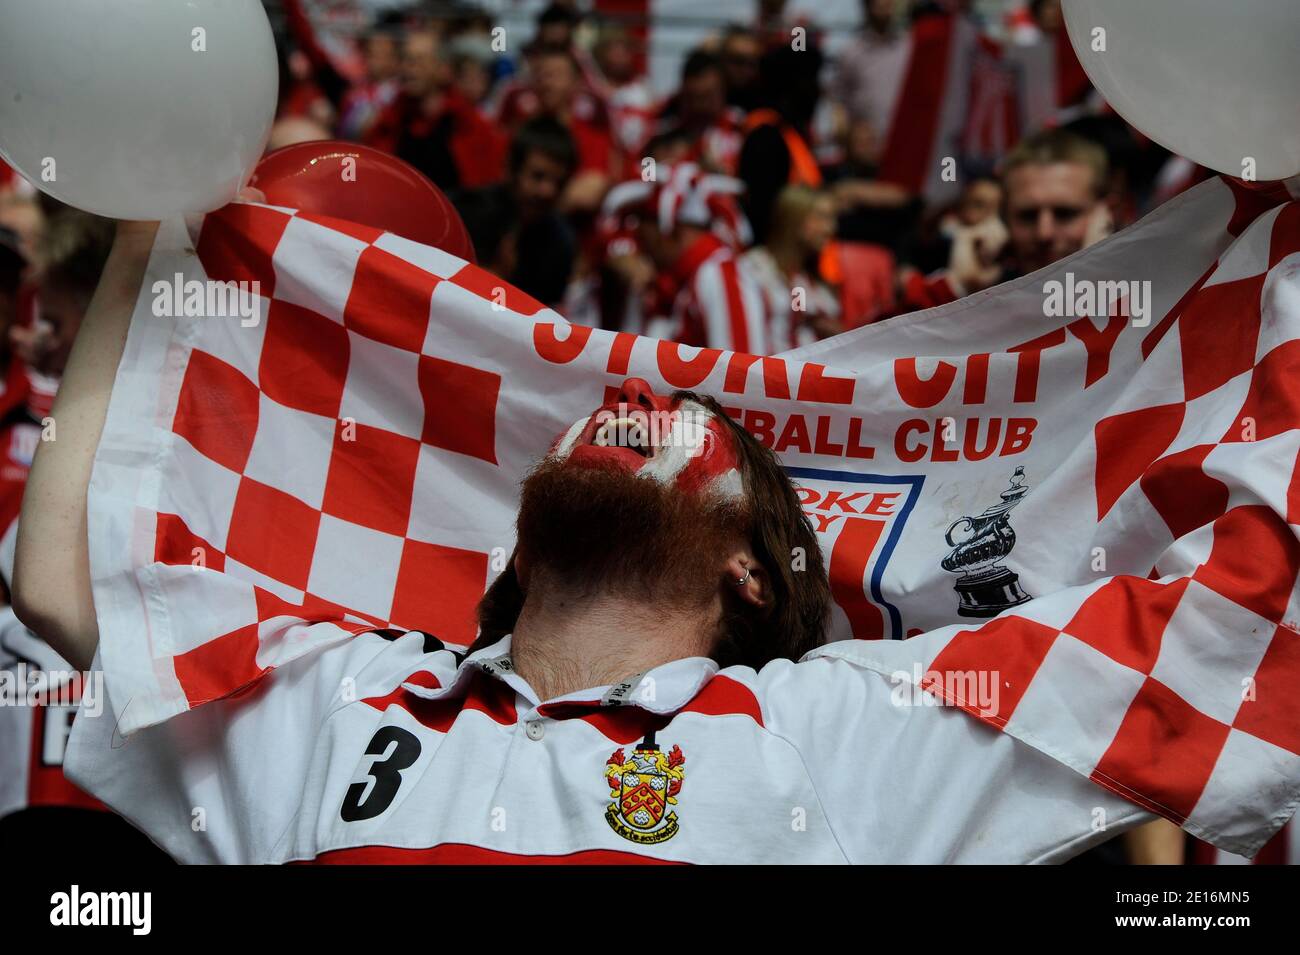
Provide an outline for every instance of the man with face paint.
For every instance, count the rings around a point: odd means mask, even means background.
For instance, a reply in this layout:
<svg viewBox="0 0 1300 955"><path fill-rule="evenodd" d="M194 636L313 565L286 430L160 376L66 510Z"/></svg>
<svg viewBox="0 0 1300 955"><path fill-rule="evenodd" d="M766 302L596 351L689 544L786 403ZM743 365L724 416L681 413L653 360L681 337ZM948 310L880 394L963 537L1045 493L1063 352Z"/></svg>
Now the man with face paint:
<svg viewBox="0 0 1300 955"><path fill-rule="evenodd" d="M776 656L795 660L823 640L829 590L817 543L790 484L772 456L725 415L712 399L687 392L659 396L643 379L626 380L615 401L574 423L524 482L518 519L518 545L509 569L491 586L480 607L481 647L510 633L515 670L530 681L542 699L566 694L587 685L609 684L684 656L759 667ZM809 569L795 573L786 554L809 554ZM614 622L640 618L643 626L630 628Z"/></svg>
<svg viewBox="0 0 1300 955"><path fill-rule="evenodd" d="M570 425L523 483L513 560L482 598L479 639L467 649L418 631L368 630L340 621L297 625L315 649L264 673L249 687L139 731L122 745L111 718L76 719L66 761L67 774L183 862L467 862L1023 862L1060 860L1152 816L1036 749L898 681L898 641L847 641L822 647L829 589L818 546L789 480L773 456L703 395L656 393L644 380L630 379L613 400ZM77 665L91 662L99 639L86 556L86 495L93 456L153 232L124 225L58 395L61 438L40 448L22 518L14 604L22 619ZM205 641L203 620L191 620L182 639Z"/></svg>

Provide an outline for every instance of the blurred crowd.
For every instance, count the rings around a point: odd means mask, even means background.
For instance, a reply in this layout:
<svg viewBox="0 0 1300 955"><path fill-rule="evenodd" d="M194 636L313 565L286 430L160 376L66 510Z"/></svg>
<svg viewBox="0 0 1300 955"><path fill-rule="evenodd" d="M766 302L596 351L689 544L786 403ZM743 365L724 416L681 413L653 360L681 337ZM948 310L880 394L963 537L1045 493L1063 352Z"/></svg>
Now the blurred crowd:
<svg viewBox="0 0 1300 955"><path fill-rule="evenodd" d="M558 2L541 9L531 27L500 26L482 9L466 4L396 3L349 31L329 30L306 0L279 0L283 43L280 111L271 146L338 136L389 151L414 165L452 197L469 230L481 264L573 321L704 346L774 353L914 309L936 305L1054 262L1124 225L1205 174L1137 134L1094 93L1065 36L1059 0L1004 4L860 0L860 25L835 34L786 11L783 0L713 5L704 14L717 28L682 55L676 88L656 92L646 72L651 21L625 4ZM754 12L744 19L729 19L727 7Z"/></svg>
<svg viewBox="0 0 1300 955"><path fill-rule="evenodd" d="M277 119L267 148L338 137L391 152L416 167L449 195L466 223L480 264L575 322L706 346L769 354L947 301L1049 264L1107 235L1207 174L1129 128L1092 89L1065 35L1059 0L859 0L856 26L825 28L786 11L783 0L719 3L700 13L699 43L681 54L675 87L656 91L646 66L655 22L646 3L562 0L504 26L472 3L405 0L266 0L277 34L281 73ZM30 357L42 376L55 376L75 333L82 288L54 289L46 277L66 257L89 257L84 274L106 255L103 224L50 201L0 163L0 346Z"/></svg>

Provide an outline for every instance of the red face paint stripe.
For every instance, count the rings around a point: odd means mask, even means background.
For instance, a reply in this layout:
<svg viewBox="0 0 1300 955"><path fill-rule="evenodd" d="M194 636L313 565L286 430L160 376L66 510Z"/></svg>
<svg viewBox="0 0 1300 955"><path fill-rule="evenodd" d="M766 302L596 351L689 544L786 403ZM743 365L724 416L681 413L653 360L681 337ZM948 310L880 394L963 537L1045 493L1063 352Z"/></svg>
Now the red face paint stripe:
<svg viewBox="0 0 1300 955"><path fill-rule="evenodd" d="M706 438L708 442L700 452L689 460L676 479L677 487L684 492L693 493L705 487L729 471L739 468L739 459L731 436L722 423L715 419L709 421Z"/></svg>

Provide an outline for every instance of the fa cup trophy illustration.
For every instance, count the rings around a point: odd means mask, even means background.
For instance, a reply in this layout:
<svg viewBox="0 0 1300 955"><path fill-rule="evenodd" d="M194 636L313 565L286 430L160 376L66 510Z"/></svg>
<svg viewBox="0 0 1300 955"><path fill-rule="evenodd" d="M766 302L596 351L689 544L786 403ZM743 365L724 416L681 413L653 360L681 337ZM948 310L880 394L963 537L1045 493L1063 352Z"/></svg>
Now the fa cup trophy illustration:
<svg viewBox="0 0 1300 955"><path fill-rule="evenodd" d="M969 617L993 617L1005 609L1024 603L1032 598L1020 587L1018 575L999 563L1012 551L1017 537L1009 522L1009 513L1029 490L1022 467L1017 467L1008 488L1000 493L1001 500L976 517L964 516L951 525L945 535L948 544L954 548L940 563L944 569L959 576L953 587L959 596L958 615Z"/></svg>

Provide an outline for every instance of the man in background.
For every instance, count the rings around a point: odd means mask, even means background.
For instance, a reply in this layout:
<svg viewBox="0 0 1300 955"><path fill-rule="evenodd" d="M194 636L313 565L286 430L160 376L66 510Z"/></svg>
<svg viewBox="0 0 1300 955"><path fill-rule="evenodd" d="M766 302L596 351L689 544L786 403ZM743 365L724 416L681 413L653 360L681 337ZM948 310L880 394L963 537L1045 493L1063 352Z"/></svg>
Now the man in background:
<svg viewBox="0 0 1300 955"><path fill-rule="evenodd" d="M744 112L728 104L728 88L722 62L716 54L698 48L688 55L683 65L679 90L664 107L659 128L660 133L672 130L686 137L691 142L688 159L709 170L728 173L734 172L743 138Z"/></svg>
<svg viewBox="0 0 1300 955"><path fill-rule="evenodd" d="M1046 267L1102 239L1111 232L1111 216L1103 198L1108 180L1108 159L1102 147L1071 132L1059 129L1042 132L1025 140L1013 149L1003 164L1001 178L1004 196L1002 217L987 216L971 226L957 226L950 230L951 248L947 268L930 280L933 288L942 289L926 301L911 299L917 308L937 305Z"/></svg>
<svg viewBox="0 0 1300 955"><path fill-rule="evenodd" d="M471 236L480 264L544 304L552 307L561 302L573 268L576 251L575 236L557 210L559 201L577 166L577 152L568 130L554 117L538 116L524 123L516 133L510 147L507 181L463 194L456 203Z"/></svg>
<svg viewBox="0 0 1300 955"><path fill-rule="evenodd" d="M910 48L907 32L898 16L900 0L862 0L863 26L840 53L828 93L845 111L850 120L864 122L879 141L888 133L904 75Z"/></svg>
<svg viewBox="0 0 1300 955"><path fill-rule="evenodd" d="M403 47L401 92L376 120L367 137L367 144L391 152L415 167L443 190L480 187L500 181L505 151L504 138L454 86L451 69L442 54L441 40L437 32L424 28L407 34Z"/></svg>

